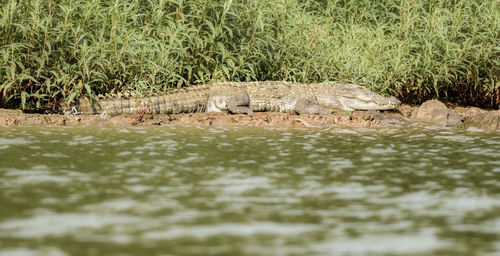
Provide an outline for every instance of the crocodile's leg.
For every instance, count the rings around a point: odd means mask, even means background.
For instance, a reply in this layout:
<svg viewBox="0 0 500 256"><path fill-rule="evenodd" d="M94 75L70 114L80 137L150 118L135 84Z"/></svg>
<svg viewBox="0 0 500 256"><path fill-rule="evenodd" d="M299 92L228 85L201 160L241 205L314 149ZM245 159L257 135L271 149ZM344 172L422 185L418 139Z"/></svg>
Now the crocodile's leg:
<svg viewBox="0 0 500 256"><path fill-rule="evenodd" d="M246 89L244 89L238 88L236 94L231 96L228 100L227 105L227 110L232 114L246 114L250 116L254 115L252 109L248 106L250 106L250 98Z"/></svg>
<svg viewBox="0 0 500 256"><path fill-rule="evenodd" d="M306 99L302 98L296 101L298 102L295 104L294 111L298 114L330 114L331 112L327 109L322 107L313 101L309 99Z"/></svg>
<svg viewBox="0 0 500 256"><path fill-rule="evenodd" d="M216 91L209 96L207 104L207 112L228 112L234 114L242 114L253 115L253 111L249 107L250 103L250 99L246 90L242 88L224 88Z"/></svg>

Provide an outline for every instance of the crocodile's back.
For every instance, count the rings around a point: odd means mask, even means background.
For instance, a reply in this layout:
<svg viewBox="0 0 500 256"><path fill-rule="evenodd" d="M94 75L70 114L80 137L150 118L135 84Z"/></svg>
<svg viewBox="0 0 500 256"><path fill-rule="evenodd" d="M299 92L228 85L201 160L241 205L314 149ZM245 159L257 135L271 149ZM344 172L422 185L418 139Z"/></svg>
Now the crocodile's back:
<svg viewBox="0 0 500 256"><path fill-rule="evenodd" d="M287 82L275 81L270 81L266 82L261 82L251 83L247 86L247 90L251 100L250 103L250 108L254 111L263 111L284 112L288 112L288 106L290 93L295 85L295 84Z"/></svg>

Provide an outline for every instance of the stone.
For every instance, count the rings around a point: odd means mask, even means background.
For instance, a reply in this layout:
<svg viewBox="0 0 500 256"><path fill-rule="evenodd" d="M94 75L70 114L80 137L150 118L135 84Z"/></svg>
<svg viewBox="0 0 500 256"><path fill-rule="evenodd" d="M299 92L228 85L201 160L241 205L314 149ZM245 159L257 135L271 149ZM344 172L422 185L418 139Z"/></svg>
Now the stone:
<svg viewBox="0 0 500 256"><path fill-rule="evenodd" d="M480 112L474 115L469 115L465 117L464 118L464 122L461 126L465 128L473 127L482 129L487 130L500 130L500 110L496 110L498 111Z"/></svg>
<svg viewBox="0 0 500 256"><path fill-rule="evenodd" d="M463 119L461 115L454 110L447 108L445 104L437 100L430 100L423 103L417 110L412 117L413 121L422 122L432 124L443 127L456 127L462 124Z"/></svg>
<svg viewBox="0 0 500 256"><path fill-rule="evenodd" d="M467 117L475 116L475 115L483 113L487 113L488 111L481 109L477 107L471 107L462 113L462 115L465 121L466 116Z"/></svg>

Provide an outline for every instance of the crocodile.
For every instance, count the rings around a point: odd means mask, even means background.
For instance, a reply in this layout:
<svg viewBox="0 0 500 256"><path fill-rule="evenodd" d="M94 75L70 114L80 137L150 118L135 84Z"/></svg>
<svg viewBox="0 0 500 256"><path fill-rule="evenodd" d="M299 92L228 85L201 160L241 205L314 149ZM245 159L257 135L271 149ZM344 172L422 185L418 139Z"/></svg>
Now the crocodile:
<svg viewBox="0 0 500 256"><path fill-rule="evenodd" d="M340 109L348 111L361 110L390 110L398 107L401 102L393 96L385 97L369 90L363 86L355 84L345 84L315 83L311 84L287 82L253 82L245 83L250 99L250 108L255 111L294 112L298 114L330 114L332 109Z"/></svg>
<svg viewBox="0 0 500 256"><path fill-rule="evenodd" d="M340 109L349 111L358 110L387 110L396 108L400 105L400 101L394 97L385 97L373 92L362 86L354 84L343 84L317 83L311 84L277 81L267 81L263 82L220 82L211 84L175 89L161 94L145 96L133 94L100 95L97 101L87 97L82 97L70 104L61 107L65 112L69 111L74 114L101 114L113 116L123 114L167 114L205 112L227 112L237 114L245 114L252 115L254 111L263 111L284 112L300 114L326 114L331 113L332 109Z"/></svg>

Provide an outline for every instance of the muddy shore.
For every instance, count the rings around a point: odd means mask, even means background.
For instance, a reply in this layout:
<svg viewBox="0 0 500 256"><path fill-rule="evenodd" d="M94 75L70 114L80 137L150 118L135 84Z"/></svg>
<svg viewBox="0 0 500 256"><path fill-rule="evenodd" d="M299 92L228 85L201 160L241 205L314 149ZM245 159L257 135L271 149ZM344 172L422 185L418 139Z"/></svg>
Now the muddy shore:
<svg viewBox="0 0 500 256"><path fill-rule="evenodd" d="M320 127L332 125L336 125L358 127L376 127L385 126L382 119L373 116L381 113L371 112L372 113L356 111L351 113L338 112L327 115L299 115L283 113L269 112L257 112L252 116L248 116L243 114L213 113L195 113L164 115L123 115L111 117L95 115L72 115L50 114L36 114L24 113L20 110L0 109L0 125L7 126L26 126L49 125L65 126L84 125L97 125L114 127L127 126L151 126L181 124L189 124L207 126L213 125L236 126L272 126L295 127Z"/></svg>
<svg viewBox="0 0 500 256"><path fill-rule="evenodd" d="M394 110L386 111L355 111L351 112L339 110L327 115L301 115L271 112L257 112L252 116L238 114L234 115L223 113L195 113L164 115L122 115L113 117L93 115L34 114L12 109L0 109L0 126L38 126L53 125L60 126L93 125L114 127L129 126L155 126L179 124L187 124L207 126L213 125L230 126L270 126L293 127L320 127L335 126L358 127L394 127L417 126L453 126L465 128L472 127L488 130L500 130L500 111L486 110L473 107L445 107L442 103L435 101L422 111L425 103L421 106L415 106L403 105ZM458 113L457 124L451 125L446 119L451 117L450 113Z"/></svg>

